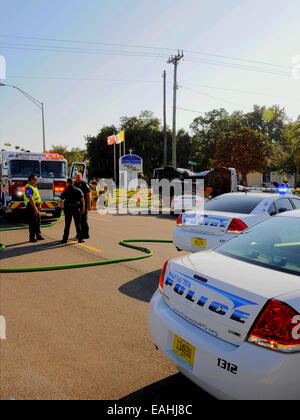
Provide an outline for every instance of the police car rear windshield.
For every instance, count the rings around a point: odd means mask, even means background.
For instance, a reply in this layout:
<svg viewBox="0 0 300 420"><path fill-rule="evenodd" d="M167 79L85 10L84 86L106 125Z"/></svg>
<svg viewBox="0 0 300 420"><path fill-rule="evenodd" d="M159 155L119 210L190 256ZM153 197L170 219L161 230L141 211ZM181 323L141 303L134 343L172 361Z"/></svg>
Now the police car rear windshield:
<svg viewBox="0 0 300 420"><path fill-rule="evenodd" d="M269 268L278 271L294 274L300 277L300 226L299 219L286 217L274 217L255 226L236 236L231 240L217 248L215 251L224 255L253 264Z"/></svg>
<svg viewBox="0 0 300 420"><path fill-rule="evenodd" d="M35 176L40 177L40 166L38 161L28 160L10 160L9 163L9 172L11 177L18 178L27 178L32 174L37 175Z"/></svg>
<svg viewBox="0 0 300 420"><path fill-rule="evenodd" d="M254 210L254 208L264 200L264 197L255 196L250 194L241 194L243 195L235 194L224 194L213 199L205 203L205 210L227 212L249 214Z"/></svg>

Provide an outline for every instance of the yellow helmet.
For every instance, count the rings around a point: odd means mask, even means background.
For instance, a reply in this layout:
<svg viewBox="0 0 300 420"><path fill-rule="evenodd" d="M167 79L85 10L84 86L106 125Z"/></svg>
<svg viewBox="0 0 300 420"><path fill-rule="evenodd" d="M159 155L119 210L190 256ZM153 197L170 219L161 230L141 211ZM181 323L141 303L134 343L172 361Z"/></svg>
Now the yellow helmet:
<svg viewBox="0 0 300 420"><path fill-rule="evenodd" d="M288 182L288 178L285 176L283 180L283 182Z"/></svg>

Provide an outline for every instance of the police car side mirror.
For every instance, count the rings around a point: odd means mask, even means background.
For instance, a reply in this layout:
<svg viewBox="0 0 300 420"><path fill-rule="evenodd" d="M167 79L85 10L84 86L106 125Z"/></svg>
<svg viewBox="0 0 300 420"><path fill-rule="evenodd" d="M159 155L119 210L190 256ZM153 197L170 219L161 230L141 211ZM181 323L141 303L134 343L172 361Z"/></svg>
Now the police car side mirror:
<svg viewBox="0 0 300 420"><path fill-rule="evenodd" d="M279 208L278 211L280 213L286 212L288 210L285 208Z"/></svg>

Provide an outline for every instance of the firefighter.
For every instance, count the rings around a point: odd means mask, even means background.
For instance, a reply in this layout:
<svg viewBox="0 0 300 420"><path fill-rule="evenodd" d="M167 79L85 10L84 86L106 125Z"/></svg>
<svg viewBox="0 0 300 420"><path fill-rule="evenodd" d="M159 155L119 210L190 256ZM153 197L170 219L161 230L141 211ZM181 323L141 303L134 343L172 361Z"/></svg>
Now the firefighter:
<svg viewBox="0 0 300 420"><path fill-rule="evenodd" d="M28 179L28 183L25 188L25 192L24 199L26 207L28 221L29 223L29 237L30 235L29 241L33 243L45 239L41 234L41 220L40 209L42 201L37 185L38 180L35 175L30 175Z"/></svg>
<svg viewBox="0 0 300 420"><path fill-rule="evenodd" d="M291 188L288 181L288 178L285 176L283 180L283 185L285 185L287 189L290 189Z"/></svg>
<svg viewBox="0 0 300 420"><path fill-rule="evenodd" d="M96 206L97 202L98 199L100 194L99 193L97 190L97 181L92 181L91 184L91 195L92 209L95 210L96 210Z"/></svg>

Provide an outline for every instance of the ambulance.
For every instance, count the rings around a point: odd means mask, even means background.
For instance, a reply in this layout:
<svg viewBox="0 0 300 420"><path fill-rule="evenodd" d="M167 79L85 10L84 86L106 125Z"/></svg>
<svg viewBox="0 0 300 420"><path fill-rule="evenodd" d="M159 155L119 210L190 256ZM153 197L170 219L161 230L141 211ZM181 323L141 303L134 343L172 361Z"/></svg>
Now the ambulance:
<svg viewBox="0 0 300 420"><path fill-rule="evenodd" d="M53 153L39 153L2 151L0 154L0 209L2 213L7 214L25 209L24 197L25 187L28 182L28 177L32 174L36 175L38 179L38 188L43 201L41 206L42 212L52 213L56 217L60 214L59 203L61 193L66 189L67 177L75 178L77 172L81 172L86 182L86 164L81 162L73 162L69 173L68 170L68 164L66 159L59 154Z"/></svg>

